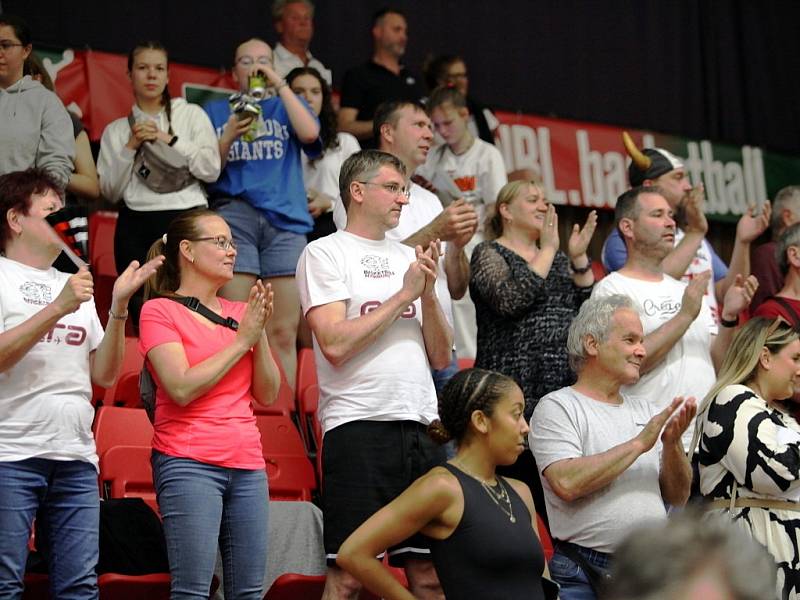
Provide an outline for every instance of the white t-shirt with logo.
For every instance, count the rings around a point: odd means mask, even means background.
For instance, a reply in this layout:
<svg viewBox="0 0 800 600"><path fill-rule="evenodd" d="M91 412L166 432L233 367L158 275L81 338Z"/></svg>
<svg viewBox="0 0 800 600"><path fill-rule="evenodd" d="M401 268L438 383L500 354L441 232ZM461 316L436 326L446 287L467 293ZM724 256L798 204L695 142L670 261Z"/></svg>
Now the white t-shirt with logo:
<svg viewBox="0 0 800 600"><path fill-rule="evenodd" d="M666 519L666 512L659 485L661 444L659 439L653 448L636 459L632 465L605 487L572 502L564 501L554 493L545 476L541 477L552 537L604 552L612 552L630 530L649 521ZM656 412L655 407L649 403L622 392L623 402L618 405L604 403L590 398L569 386L550 393L540 399L532 415L528 437L540 473L552 464L561 460L591 456L605 452L636 437Z"/></svg>
<svg viewBox="0 0 800 600"><path fill-rule="evenodd" d="M636 384L624 388L628 396L643 398L654 404L657 410L663 410L677 396L693 396L699 403L717 380L710 352L711 344L717 332L717 326L705 295L700 312L684 334L668 352L658 365L642 376ZM613 272L596 284L591 297L603 297L615 294L624 294L632 299L639 314L645 335L650 334L675 316L681 307L683 293L687 285L665 274L660 282L643 281ZM688 449L694 427L692 422L683 436L684 446Z"/></svg>
<svg viewBox="0 0 800 600"><path fill-rule="evenodd" d="M91 404L90 355L102 341L103 333L93 299L80 305L77 311L61 318L52 330L46 334L13 366L0 375L0 461L18 461L34 457L57 460L82 460L98 466L91 426L94 414ZM0 256L0 332L5 332L23 323L56 299L70 276L55 269L40 270Z"/></svg>
<svg viewBox="0 0 800 600"><path fill-rule="evenodd" d="M426 163L418 168L415 172L429 181L433 181L437 172L449 177L459 189L463 198L475 207L478 217L478 232L482 232L486 213L486 207L494 203L500 190L508 181L503 158L497 147L477 138L466 152L459 155L454 154L446 143L429 151Z"/></svg>
<svg viewBox="0 0 800 600"><path fill-rule="evenodd" d="M354 420L392 421L409 420L427 424L438 417L437 401L422 333L421 301L417 299L376 341L338 367L325 360L315 337L314 349L320 391L319 416L324 432ZM299 259L296 277L304 314L314 307L340 301L346 302L346 319L355 319L375 309L401 289L404 275L415 258L414 250L398 242L386 239L378 241L366 239L342 230L308 244Z"/></svg>

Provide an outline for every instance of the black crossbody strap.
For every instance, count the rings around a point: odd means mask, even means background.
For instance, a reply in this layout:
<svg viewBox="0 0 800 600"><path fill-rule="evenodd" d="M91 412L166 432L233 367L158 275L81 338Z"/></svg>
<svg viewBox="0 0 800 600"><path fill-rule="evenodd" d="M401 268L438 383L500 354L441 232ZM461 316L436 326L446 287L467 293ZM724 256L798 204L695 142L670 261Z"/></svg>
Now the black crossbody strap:
<svg viewBox="0 0 800 600"><path fill-rule="evenodd" d="M230 317L224 318L215 313L201 303L198 298L194 297L174 296L164 296L169 299L184 305L189 309L201 315L213 323L224 326L237 332L239 324L234 318Z"/></svg>

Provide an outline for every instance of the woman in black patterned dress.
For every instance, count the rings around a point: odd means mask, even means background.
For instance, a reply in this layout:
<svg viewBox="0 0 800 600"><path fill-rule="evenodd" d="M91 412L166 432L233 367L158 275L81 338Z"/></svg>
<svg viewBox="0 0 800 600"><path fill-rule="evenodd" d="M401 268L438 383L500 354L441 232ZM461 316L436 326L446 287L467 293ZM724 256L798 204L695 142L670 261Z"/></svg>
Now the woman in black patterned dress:
<svg viewBox="0 0 800 600"><path fill-rule="evenodd" d="M798 551L798 532L800 528L800 425L790 413L785 399L791 398L800 379L800 339L797 331L780 318L774 321L759 317L751 320L737 333L722 364L717 382L706 397L699 411L697 431L701 441L699 452L701 493L713 502L712 508L721 512L730 511L733 521L748 532L771 553L778 567L777 597L784 599L800 598L800 557ZM737 499L731 510L731 498Z"/></svg>
<svg viewBox="0 0 800 600"><path fill-rule="evenodd" d="M470 294L475 305L478 329L476 367L499 372L512 378L521 386L525 399L525 416L528 421L539 398L547 393L573 383L576 379L569 366L566 349L567 331L581 304L590 296L594 278L586 251L596 226L596 212L591 212L584 227L574 226L568 241L568 255L559 249L558 219L553 205L548 202L540 185L531 181L513 181L502 188L496 201L494 213L486 224L487 240L476 247L471 258ZM532 455L527 449L514 465L502 474L521 479L530 485L538 506L544 506Z"/></svg>

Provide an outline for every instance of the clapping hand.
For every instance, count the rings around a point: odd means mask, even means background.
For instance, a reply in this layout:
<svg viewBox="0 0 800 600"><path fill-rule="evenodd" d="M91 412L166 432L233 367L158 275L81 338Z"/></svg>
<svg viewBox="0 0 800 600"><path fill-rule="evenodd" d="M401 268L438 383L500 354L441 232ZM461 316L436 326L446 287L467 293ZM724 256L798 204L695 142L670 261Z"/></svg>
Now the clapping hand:
<svg viewBox="0 0 800 600"><path fill-rule="evenodd" d="M574 262L578 258L586 254L588 247L597 225L597 212L592 209L582 229L577 223L573 225L572 231L568 241L568 252L570 259Z"/></svg>
<svg viewBox="0 0 800 600"><path fill-rule="evenodd" d="M261 280L257 280L251 288L248 298L245 313L239 325L237 336L242 339L248 348L253 347L261 338L266 324L273 314L273 294L270 284L264 285Z"/></svg>

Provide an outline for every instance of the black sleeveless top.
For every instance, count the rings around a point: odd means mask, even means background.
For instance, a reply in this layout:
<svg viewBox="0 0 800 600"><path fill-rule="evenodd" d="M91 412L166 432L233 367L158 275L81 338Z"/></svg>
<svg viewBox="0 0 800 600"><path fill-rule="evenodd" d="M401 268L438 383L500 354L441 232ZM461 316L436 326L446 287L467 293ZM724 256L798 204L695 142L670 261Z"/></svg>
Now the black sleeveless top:
<svg viewBox="0 0 800 600"><path fill-rule="evenodd" d="M432 558L447 600L544 600L541 579L545 563L543 550L533 529L529 510L517 493L507 482L503 481L511 500L515 523L511 522L508 515L494 502L480 482L446 462L445 467L459 480L464 496L464 510L461 521L448 539L431 541Z"/></svg>

